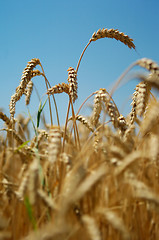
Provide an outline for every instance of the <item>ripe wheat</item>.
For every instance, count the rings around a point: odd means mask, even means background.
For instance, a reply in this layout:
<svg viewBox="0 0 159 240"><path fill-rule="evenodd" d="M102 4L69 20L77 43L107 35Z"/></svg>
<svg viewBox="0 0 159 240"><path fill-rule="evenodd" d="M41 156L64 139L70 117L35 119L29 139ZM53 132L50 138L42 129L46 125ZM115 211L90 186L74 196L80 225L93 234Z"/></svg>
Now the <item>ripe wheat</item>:
<svg viewBox="0 0 159 240"><path fill-rule="evenodd" d="M102 28L104 29L99 29L96 33L95 31L90 40L91 41L95 41L99 39L107 37L108 38L113 38L122 42L130 48L134 48L135 50L135 46L133 42L133 38L132 40L128 35L126 35L122 32L117 31L119 30L113 29L106 29Z"/></svg>

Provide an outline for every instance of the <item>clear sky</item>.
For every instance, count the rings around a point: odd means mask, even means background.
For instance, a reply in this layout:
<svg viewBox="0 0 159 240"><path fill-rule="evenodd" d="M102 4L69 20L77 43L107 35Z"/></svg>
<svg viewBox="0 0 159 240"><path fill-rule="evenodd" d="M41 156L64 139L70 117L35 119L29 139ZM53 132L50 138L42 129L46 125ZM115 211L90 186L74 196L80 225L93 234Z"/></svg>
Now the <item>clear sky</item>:
<svg viewBox="0 0 159 240"><path fill-rule="evenodd" d="M123 44L113 39L102 39L92 43L88 48L81 63L78 73L78 99L74 106L76 110L88 95L100 88L105 88L109 90L117 79L130 64L140 58L145 57L150 58L159 63L159 0L82 0L84 1L68 0L55 1L53 0L0 0L0 67L1 71L0 78L1 83L0 92L0 106L9 117L9 106L10 98L19 84L22 73L27 64L27 62L33 58L39 58L45 71L46 75L52 86L62 82L67 82L67 70L70 66L76 68L78 60L82 51L94 32L101 28L111 28L118 29L133 38L137 51L131 50ZM133 83L129 83L121 88L115 93L114 97L117 104L122 113L131 107L127 102L129 97L133 92L135 86ZM66 94L60 94L56 99L60 114L61 123L64 122L68 100ZM33 81L41 97L46 91L43 77L36 77ZM35 116L38 109L39 100L34 89L32 96L30 106L29 106L31 113ZM21 113L27 114L27 110L23 96L22 98L16 107L16 114ZM48 104L45 110L48 117ZM83 110L82 114L86 114Z"/></svg>

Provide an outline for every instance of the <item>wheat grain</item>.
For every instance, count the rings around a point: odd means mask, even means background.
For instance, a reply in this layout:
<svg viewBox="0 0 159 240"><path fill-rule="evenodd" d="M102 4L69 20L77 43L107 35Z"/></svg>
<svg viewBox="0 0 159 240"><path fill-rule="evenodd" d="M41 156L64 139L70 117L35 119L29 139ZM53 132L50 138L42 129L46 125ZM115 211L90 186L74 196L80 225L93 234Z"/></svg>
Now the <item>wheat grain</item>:
<svg viewBox="0 0 159 240"><path fill-rule="evenodd" d="M78 85L77 84L77 74L75 70L73 69L75 68L69 67L68 71L67 69L68 73L68 77L69 89L69 93L71 98L74 103L75 101L78 97L77 92Z"/></svg>
<svg viewBox="0 0 159 240"><path fill-rule="evenodd" d="M118 127L121 131L123 134L125 132L128 126L127 127L127 123L126 120L122 114L120 114L120 115L117 119L118 123Z"/></svg>
<svg viewBox="0 0 159 240"><path fill-rule="evenodd" d="M69 94L69 85L65 83L60 83L62 84L58 84L49 89L48 89L47 93L48 95L53 94L61 93L65 92L65 93Z"/></svg>
<svg viewBox="0 0 159 240"><path fill-rule="evenodd" d="M90 41L95 41L99 39L107 37L108 38L113 38L122 42L130 48L134 48L135 50L135 46L133 42L133 38L132 40L128 35L126 35L122 32L117 31L119 30L113 29L106 29L102 28L104 29L100 29L92 35L92 39L91 37Z"/></svg>

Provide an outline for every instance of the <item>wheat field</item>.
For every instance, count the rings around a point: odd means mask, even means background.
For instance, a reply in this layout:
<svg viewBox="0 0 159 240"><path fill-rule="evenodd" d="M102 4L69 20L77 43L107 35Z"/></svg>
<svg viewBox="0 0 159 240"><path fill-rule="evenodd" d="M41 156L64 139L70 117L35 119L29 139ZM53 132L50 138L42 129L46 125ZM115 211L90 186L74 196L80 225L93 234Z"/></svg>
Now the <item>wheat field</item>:
<svg viewBox="0 0 159 240"><path fill-rule="evenodd" d="M78 97L78 72L80 63L88 46L101 38L111 38L119 41L131 49L136 49L133 40L129 36L115 29L100 29L92 35L81 55L75 70L72 66L68 70L68 81L51 86L45 74L42 64L38 58L31 59L24 70L19 84L11 98L9 108L11 116L6 116L4 112L0 112L0 118L4 123L4 127L1 131L0 140L0 240L55 240L144 240L159 240L159 102L154 95L152 89L159 90L159 65L150 59L142 58L131 64L118 80L109 93L104 87L92 93L83 103L77 112L74 111L74 103ZM113 99L113 94L129 71L138 65L141 69L145 69L147 74L137 74L138 83L132 97L131 111L124 118ZM45 97L47 97L44 103L40 102L37 112L37 122L34 121L29 113L27 118L21 115L16 116L16 104L25 94L25 104L29 105L32 92L34 88L34 77L43 76L46 87ZM59 125L59 114L55 98L57 94L68 94L68 107L64 126ZM86 105L89 99L92 99L92 113L87 117L80 114L82 107ZM50 118L48 123L43 112L45 105L49 105ZM54 124L52 103L55 107L57 125ZM44 129L40 129L40 121L44 123ZM36 69L37 65L41 70Z"/></svg>

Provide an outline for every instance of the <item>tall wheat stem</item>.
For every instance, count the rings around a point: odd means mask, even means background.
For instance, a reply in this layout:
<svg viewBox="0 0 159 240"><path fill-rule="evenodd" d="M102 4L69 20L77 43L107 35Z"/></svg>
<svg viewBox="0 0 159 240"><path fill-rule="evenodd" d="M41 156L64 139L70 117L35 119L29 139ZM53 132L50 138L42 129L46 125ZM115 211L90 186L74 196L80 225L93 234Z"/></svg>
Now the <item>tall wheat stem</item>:
<svg viewBox="0 0 159 240"><path fill-rule="evenodd" d="M73 104L72 103L72 99L70 98L72 110L73 123L74 127L74 134L77 135L77 139L79 146L80 149L80 142L79 137L78 130L76 122L76 117L74 111Z"/></svg>
<svg viewBox="0 0 159 240"><path fill-rule="evenodd" d="M84 49L81 55L77 65L76 72L77 74L79 66L82 58L88 46L90 45L91 41L92 40L90 40Z"/></svg>
<svg viewBox="0 0 159 240"><path fill-rule="evenodd" d="M65 124L64 131L63 141L62 148L62 152L64 152L64 146L66 135L67 128L68 120L69 115L70 105L71 104L69 100L69 102L67 112Z"/></svg>
<svg viewBox="0 0 159 240"><path fill-rule="evenodd" d="M48 92L48 85L50 89L51 87L51 86L48 80L45 75L44 70L40 62L40 65L42 69L43 75L45 79L45 82L47 90ZM52 95L55 107L56 114L57 118L58 126L60 126L60 123L58 114L58 110L54 95ZM52 113L51 108L50 95L49 97L49 107L50 111L51 125L53 125Z"/></svg>
<svg viewBox="0 0 159 240"><path fill-rule="evenodd" d="M45 74L42 64L40 63L41 68L43 73L44 79L45 77L45 82L47 90L48 90L48 84L50 88L50 85L45 75ZM53 125L52 112L51 107L50 96L48 96L49 102L49 109L50 113L51 125Z"/></svg>

